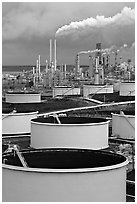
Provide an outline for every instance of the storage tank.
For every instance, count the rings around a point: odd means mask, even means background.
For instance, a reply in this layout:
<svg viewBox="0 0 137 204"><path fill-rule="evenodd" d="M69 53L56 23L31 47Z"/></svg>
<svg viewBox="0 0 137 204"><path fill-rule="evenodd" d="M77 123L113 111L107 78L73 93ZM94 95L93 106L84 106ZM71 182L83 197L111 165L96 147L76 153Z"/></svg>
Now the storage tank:
<svg viewBox="0 0 137 204"><path fill-rule="evenodd" d="M135 82L123 82L121 83L120 84L120 96L135 96Z"/></svg>
<svg viewBox="0 0 137 204"><path fill-rule="evenodd" d="M36 92L8 92L8 94L7 92L5 96L6 98L6 102L13 103L32 103L32 102L34 103L41 102L41 94Z"/></svg>
<svg viewBox="0 0 137 204"><path fill-rule="evenodd" d="M41 117L34 119L31 120L31 147L36 148L51 148L49 147L70 148L101 149L109 147L108 146L108 137L109 121L105 119L101 118L76 117L61 117L52 116L48 117Z"/></svg>
<svg viewBox="0 0 137 204"><path fill-rule="evenodd" d="M8 113L3 113L2 116L2 134L5 135L19 134L23 134L30 133L31 131L31 122L30 124L31 119L36 118L38 113L38 111L32 112L28 111L24 113L20 112L13 111Z"/></svg>
<svg viewBox="0 0 137 204"><path fill-rule="evenodd" d="M53 87L53 97L57 96L70 95L80 95L80 88L78 87L70 87L60 86L56 86L58 87Z"/></svg>
<svg viewBox="0 0 137 204"><path fill-rule="evenodd" d="M103 94L109 93L113 93L113 85L97 85L93 84L95 85L83 85L83 96L84 98L88 98L90 94L100 94L105 93Z"/></svg>
<svg viewBox="0 0 137 204"><path fill-rule="evenodd" d="M122 82L114 82L113 86L114 92L119 92L120 90L120 83Z"/></svg>
<svg viewBox="0 0 137 204"><path fill-rule="evenodd" d="M135 115L126 115L122 112L119 114L112 113L112 135L117 136L121 138L128 139L135 139Z"/></svg>
<svg viewBox="0 0 137 204"><path fill-rule="evenodd" d="M68 149L39 149L35 150L24 150L18 153L24 158L26 163L27 163L28 167L23 167L21 163L19 158L15 152L7 153L3 154L3 161L4 163L2 169L2 190L2 198L3 202L126 202L126 166L128 162L124 156L107 152L99 151Z"/></svg>

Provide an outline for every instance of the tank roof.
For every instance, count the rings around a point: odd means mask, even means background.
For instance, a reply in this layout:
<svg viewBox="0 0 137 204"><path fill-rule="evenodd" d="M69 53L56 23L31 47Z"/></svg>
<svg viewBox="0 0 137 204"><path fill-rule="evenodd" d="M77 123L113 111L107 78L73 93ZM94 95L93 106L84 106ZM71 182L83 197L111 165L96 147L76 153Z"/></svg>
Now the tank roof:
<svg viewBox="0 0 137 204"><path fill-rule="evenodd" d="M58 117L59 121L60 119L61 124L84 124L97 123L106 122L109 120L102 118L97 118L93 117L95 118L87 117ZM31 120L32 122L47 123L54 124L58 124L58 122L55 117L49 116L51 117L39 117Z"/></svg>
<svg viewBox="0 0 137 204"><path fill-rule="evenodd" d="M124 156L108 152L97 150L92 150L74 149L60 148L56 148L54 149L42 149L28 150L24 150L20 151L25 159L27 163L29 168L34 168L63 169L70 169L89 168L93 168L109 166L120 164L126 161L126 159ZM22 167L22 165L17 155L12 152L10 153L4 153L3 156L3 160L6 160L6 164L9 165Z"/></svg>
<svg viewBox="0 0 137 204"><path fill-rule="evenodd" d="M28 94L41 94L38 92L32 91L30 92L26 91L28 92L21 91L19 92L8 92L5 94L12 94L10 95L15 94L25 94L23 95Z"/></svg>
<svg viewBox="0 0 137 204"><path fill-rule="evenodd" d="M26 110L23 109L19 110L15 110L15 111L14 113L14 109L2 109L2 114L6 114L15 113L13 114L20 113L27 113L38 112L35 110L30 110L26 109Z"/></svg>

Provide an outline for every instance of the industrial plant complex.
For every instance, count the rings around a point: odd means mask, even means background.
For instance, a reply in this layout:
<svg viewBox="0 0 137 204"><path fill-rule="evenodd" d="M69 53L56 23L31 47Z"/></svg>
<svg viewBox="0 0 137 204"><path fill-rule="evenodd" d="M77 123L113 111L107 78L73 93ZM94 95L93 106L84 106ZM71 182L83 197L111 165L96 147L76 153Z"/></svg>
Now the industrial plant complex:
<svg viewBox="0 0 137 204"><path fill-rule="evenodd" d="M126 63L122 61L122 56L118 64L118 51L114 51L115 62L112 66L110 63L110 54L111 50L102 49L102 43L96 43L96 50L80 51L75 57L75 66L70 66L65 64L57 65L57 39L49 39L49 45L50 59L45 61L45 65L41 65L41 57L39 54L36 62L36 66L22 67L21 72L3 73L2 106L2 148L3 152L2 157L2 175L3 201L8 202L63 202L118 202L135 201L135 105L135 69L130 59ZM89 66L84 66L80 65L80 55L87 55L89 60Z"/></svg>
<svg viewBox="0 0 137 204"><path fill-rule="evenodd" d="M8 2L2 2L2 202L135 202L135 2L130 2Z"/></svg>

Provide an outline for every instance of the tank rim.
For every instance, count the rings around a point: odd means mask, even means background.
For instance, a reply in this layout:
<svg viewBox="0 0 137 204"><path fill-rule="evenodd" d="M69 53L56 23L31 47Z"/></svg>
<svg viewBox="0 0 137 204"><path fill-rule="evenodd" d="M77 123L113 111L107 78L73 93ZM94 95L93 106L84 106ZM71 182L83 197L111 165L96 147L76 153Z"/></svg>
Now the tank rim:
<svg viewBox="0 0 137 204"><path fill-rule="evenodd" d="M83 149L71 148L41 148L43 149L39 148L41 149L23 150L20 152L28 152L32 153L36 151L50 151L48 152L57 151L77 151L75 152L80 151L81 153L81 151L98 154L102 152L104 154L112 156L116 156L118 159L118 157L122 157L123 161L118 161L118 163L110 165L102 166L98 167L94 167L72 168L53 168L47 167L43 168L31 167L25 167L17 166L6 164L2 164L2 168L14 170L20 171L35 172L40 173L38 172L45 173L80 173L97 172L111 170L112 170L124 167L125 166L129 163L127 158L124 156L120 154L113 153L100 150ZM7 155L12 153L3 153L3 157L5 154Z"/></svg>
<svg viewBox="0 0 137 204"><path fill-rule="evenodd" d="M7 116L5 115L14 116L27 115L38 114L40 112L36 111L30 112L32 111L28 112L23 112L11 113L12 114L8 113L2 113L2 116Z"/></svg>
<svg viewBox="0 0 137 204"><path fill-rule="evenodd" d="M63 123L54 123L40 122L34 121L34 120L39 118L34 118L31 120L31 124L39 125L52 126L95 126L100 125L109 124L110 120L106 119L103 119L107 121L97 122L92 122L94 123L88 122L82 123L78 124L78 123L73 124L65 123L67 124ZM77 118L79 117L74 117ZM100 117L99 119L101 119Z"/></svg>
<svg viewBox="0 0 137 204"><path fill-rule="evenodd" d="M29 172L42 173L83 173L98 172L103 171L112 170L124 167L125 166L129 163L127 159L124 162L117 164L109 166L101 167L89 168L85 168L69 169L56 169L48 168L42 169L44 168L31 168L14 166L12 165L2 164L2 168L7 169L21 171Z"/></svg>

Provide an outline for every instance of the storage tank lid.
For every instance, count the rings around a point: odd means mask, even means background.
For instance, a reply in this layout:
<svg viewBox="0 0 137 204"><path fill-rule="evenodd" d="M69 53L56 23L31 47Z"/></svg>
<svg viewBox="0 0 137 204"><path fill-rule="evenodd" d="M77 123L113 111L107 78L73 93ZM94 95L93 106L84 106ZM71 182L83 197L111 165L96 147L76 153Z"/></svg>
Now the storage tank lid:
<svg viewBox="0 0 137 204"><path fill-rule="evenodd" d="M92 171L96 170L96 171L112 169L112 168L116 168L127 165L127 161L125 157L121 155L108 152L100 150L73 149L63 148L53 148L49 149L42 149L26 150L22 150L21 153L25 159L27 163L29 168L34 169L48 169L53 170L57 169L60 170L65 170L69 171L70 170L86 169L90 171ZM22 165L16 153L15 155L13 151L9 153L4 153L2 158L4 162L5 161L6 161L6 165L11 166L22 167Z"/></svg>

